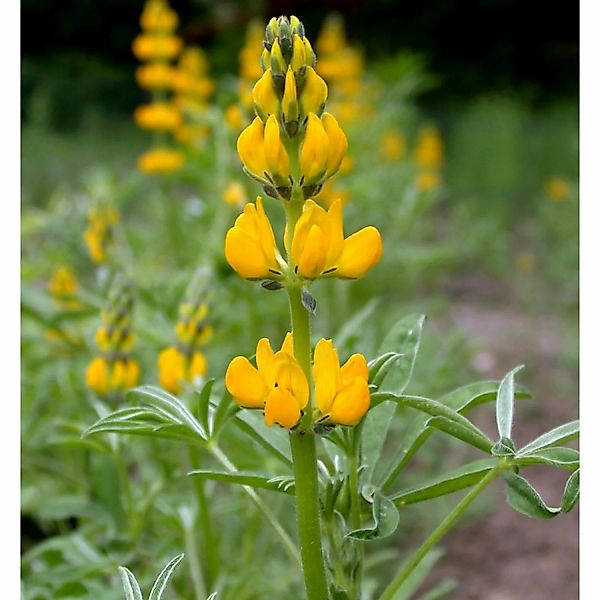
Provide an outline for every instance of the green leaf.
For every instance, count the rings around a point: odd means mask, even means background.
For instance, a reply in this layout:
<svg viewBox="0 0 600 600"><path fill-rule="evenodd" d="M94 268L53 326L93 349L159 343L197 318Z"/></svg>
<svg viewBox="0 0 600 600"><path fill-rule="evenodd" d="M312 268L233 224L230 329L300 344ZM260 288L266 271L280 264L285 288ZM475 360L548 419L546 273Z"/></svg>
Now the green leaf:
<svg viewBox="0 0 600 600"><path fill-rule="evenodd" d="M579 436L579 420L575 420L559 426L543 434L520 449L519 455L530 453L549 447L558 445L576 438Z"/></svg>
<svg viewBox="0 0 600 600"><path fill-rule="evenodd" d="M207 431L203 430L199 422L193 416L187 408L178 398L155 386L146 385L132 390L127 394L127 398L134 397L139 397L144 400L147 404L158 410L164 411L165 414L170 416L173 420L184 425L194 432L204 440L207 440Z"/></svg>
<svg viewBox="0 0 600 600"><path fill-rule="evenodd" d="M439 548L434 548L428 552L398 589L394 595L394 600L409 600L420 586L425 579L429 574L439 559L444 555L444 551Z"/></svg>
<svg viewBox="0 0 600 600"><path fill-rule="evenodd" d="M511 471L504 471L503 476L507 484L506 490L508 503L513 509L529 517L539 519L550 519L556 516L560 512L560 508L553 508L547 506L539 494L531 485L527 480Z"/></svg>
<svg viewBox="0 0 600 600"><path fill-rule="evenodd" d="M269 477L251 472L237 471L235 473L229 472L200 469L189 472L188 475L194 475L213 480L227 483L247 486L260 489L264 489L293 495L295 490L294 478L290 476Z"/></svg>
<svg viewBox="0 0 600 600"><path fill-rule="evenodd" d="M578 468L569 478L566 483L561 504L561 511L564 513L570 512L579 499L580 471Z"/></svg>
<svg viewBox="0 0 600 600"><path fill-rule="evenodd" d="M226 389L224 389L223 394L220 401L215 404L213 404L214 410L210 432L212 437L217 438L222 428L229 418L238 412L240 408L236 403L232 402L232 398Z"/></svg>
<svg viewBox="0 0 600 600"><path fill-rule="evenodd" d="M520 365L509 372L503 379L498 390L496 405L496 418L499 436L500 439L504 438L511 439L514 408L514 400L515 390L514 379L515 375L523 369L525 365Z"/></svg>
<svg viewBox="0 0 600 600"><path fill-rule="evenodd" d="M125 567L119 565L118 570L120 574L125 594L126 600L144 600L138 583L134 575Z"/></svg>
<svg viewBox="0 0 600 600"><path fill-rule="evenodd" d="M393 403L388 402L378 406L375 406L369 410L363 422L361 435L362 451L362 459L365 466L364 470L362 474L362 479L365 484L372 481L376 466L380 458L389 426L396 412L397 408Z"/></svg>
<svg viewBox="0 0 600 600"><path fill-rule="evenodd" d="M418 450L426 441L435 429L428 427L428 415L419 412L406 428L401 440L401 444L381 480L381 487L387 491L402 470ZM473 408L482 404L496 399L499 381L482 381L463 386L441 397L440 402L462 414ZM516 397L527 397L530 395L519 385Z"/></svg>
<svg viewBox="0 0 600 600"><path fill-rule="evenodd" d="M399 320L393 327L382 343L379 349L379 353L395 352L396 355L385 376L377 384L380 391L391 391L397 394L402 394L410 382L417 354L419 349L425 315L421 314L414 314Z"/></svg>
<svg viewBox="0 0 600 600"><path fill-rule="evenodd" d="M526 455L517 454L514 459L514 463L519 466L525 466L535 464L545 464L560 468L575 470L579 468L579 452L575 449L564 447L549 447L538 451L525 454Z"/></svg>
<svg viewBox="0 0 600 600"><path fill-rule="evenodd" d="M387 497L382 495L380 491L376 489L373 494L372 510L373 526L354 530L346 534L346 537L361 541L371 541L384 538L395 532L399 522L399 513L393 502Z"/></svg>
<svg viewBox="0 0 600 600"><path fill-rule="evenodd" d="M161 600L162 596L167 584L175 569L184 558L184 554L183 553L176 556L166 565L158 576L151 590L148 600Z"/></svg>
<svg viewBox="0 0 600 600"><path fill-rule="evenodd" d="M401 506L427 500L452 493L471 486L479 482L485 475L488 472L496 466L498 461L492 458L475 461L457 469L401 491L399 491L390 496L397 506Z"/></svg>
<svg viewBox="0 0 600 600"><path fill-rule="evenodd" d="M183 424L173 420L162 411L151 407L135 407L117 410L100 419L86 430L82 436L86 436L109 432L120 434L137 435L149 437L159 437L191 443L198 443L199 437Z"/></svg>
<svg viewBox="0 0 600 600"><path fill-rule="evenodd" d="M428 425L446 433L487 453L491 453L493 445L492 441L474 426L468 426L465 424L444 417L438 416L432 418L428 421Z"/></svg>
<svg viewBox="0 0 600 600"><path fill-rule="evenodd" d="M423 397L405 395L399 396L388 393L378 393L372 396L379 396L387 400L392 400L401 405L416 409L431 415L434 418L427 420L427 425L441 430L446 432L489 453L494 443L481 431L466 418L454 410L437 401Z"/></svg>
<svg viewBox="0 0 600 600"><path fill-rule="evenodd" d="M197 412L196 412L199 423L205 432L209 432L209 415L210 397L213 386L215 382L215 378L213 378L206 381L203 386L202 389L195 392L197 399Z"/></svg>

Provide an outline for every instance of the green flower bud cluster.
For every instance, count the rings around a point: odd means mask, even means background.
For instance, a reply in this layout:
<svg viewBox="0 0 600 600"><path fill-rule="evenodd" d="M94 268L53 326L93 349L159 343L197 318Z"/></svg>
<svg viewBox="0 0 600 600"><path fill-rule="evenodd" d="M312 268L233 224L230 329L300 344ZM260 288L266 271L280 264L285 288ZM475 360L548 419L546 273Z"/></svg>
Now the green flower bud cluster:
<svg viewBox="0 0 600 600"><path fill-rule="evenodd" d="M263 52L261 58L263 74L253 89L253 101L255 112L265 124L270 115L274 115L289 138L296 136L305 125L309 113L322 114L327 97L327 85L315 71L316 57L311 45L305 33L303 24L293 15L289 20L285 15L270 21L266 28Z"/></svg>

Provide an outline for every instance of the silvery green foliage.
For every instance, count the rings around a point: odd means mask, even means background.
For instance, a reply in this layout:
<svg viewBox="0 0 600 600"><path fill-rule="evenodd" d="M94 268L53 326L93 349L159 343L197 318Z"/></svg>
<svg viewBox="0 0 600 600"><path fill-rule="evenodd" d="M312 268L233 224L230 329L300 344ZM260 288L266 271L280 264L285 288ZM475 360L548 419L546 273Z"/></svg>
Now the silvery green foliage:
<svg viewBox="0 0 600 600"><path fill-rule="evenodd" d="M160 573L155 581L148 597L148 600L161 600L163 594L170 578L176 568L183 559L185 554L181 553L170 560ZM134 575L126 567L120 566L119 569L123 585L126 600L143 600L143 596L139 585ZM217 596L213 594L207 600L213 600Z"/></svg>

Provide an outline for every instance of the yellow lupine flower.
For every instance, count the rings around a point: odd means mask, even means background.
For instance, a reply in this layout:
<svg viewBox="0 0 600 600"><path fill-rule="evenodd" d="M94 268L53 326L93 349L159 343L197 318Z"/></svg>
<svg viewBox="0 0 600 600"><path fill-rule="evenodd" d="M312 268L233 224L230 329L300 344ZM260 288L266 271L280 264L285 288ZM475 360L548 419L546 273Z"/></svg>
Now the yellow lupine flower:
<svg viewBox="0 0 600 600"><path fill-rule="evenodd" d="M300 167L303 185L309 185L322 182L324 178L334 176L339 169L347 149L347 140L344 133L333 116L328 113L324 113L321 119L314 113L309 113L305 136L300 152Z"/></svg>
<svg viewBox="0 0 600 600"><path fill-rule="evenodd" d="M256 351L256 368L252 365L248 359L242 356L235 357L229 364L225 377L225 383L228 391L240 406L247 408L264 408L265 423L270 426L276 423L289 429L298 423L309 399L309 386L301 367L293 356L293 344L292 333L287 333L280 351L274 353L267 337L259 340Z"/></svg>
<svg viewBox="0 0 600 600"><path fill-rule="evenodd" d="M188 366L188 360L184 354L175 347L170 347L165 349L159 354L158 361L159 384L162 388L176 395L182 391L182 382L190 382L206 373L206 362L201 352L195 352Z"/></svg>
<svg viewBox="0 0 600 600"><path fill-rule="evenodd" d="M296 81L293 70L290 64L287 71L284 86L284 92L281 105L283 116L286 122L298 121L299 116L298 98L297 96Z"/></svg>
<svg viewBox="0 0 600 600"><path fill-rule="evenodd" d="M76 277L72 270L68 267L63 266L54 270L52 277L48 285L48 290L53 296L60 297L68 297L76 294L78 287L78 282Z"/></svg>
<svg viewBox="0 0 600 600"><path fill-rule="evenodd" d="M154 103L137 107L134 113L134 118L136 122L141 128L153 131L170 131L180 126L182 122L181 114L177 108L171 104L165 103Z"/></svg>
<svg viewBox="0 0 600 600"><path fill-rule="evenodd" d="M178 15L169 7L168 3L163 0L147 0L140 18L140 24L143 30L155 32L168 32L174 30L178 24Z"/></svg>
<svg viewBox="0 0 600 600"><path fill-rule="evenodd" d="M169 36L149 34L142 34L135 38L132 45L132 49L135 56L142 61L153 61L170 60L176 57L181 51L183 44L182 39L176 36Z"/></svg>
<svg viewBox="0 0 600 600"><path fill-rule="evenodd" d="M237 150L240 158L244 166L248 173L257 178L264 181L267 168L264 149L264 125L260 118L256 117L249 126L242 131L237 141Z"/></svg>
<svg viewBox="0 0 600 600"><path fill-rule="evenodd" d="M286 150L281 141L279 125L275 116L271 115L267 121L264 130L264 153L267 170L271 176L272 180L278 185L284 185L289 184L290 172L289 158Z"/></svg>
<svg viewBox="0 0 600 600"><path fill-rule="evenodd" d="M305 202L303 212L296 225L291 245L291 256L297 274L304 279L314 279L320 277L335 277L351 279L359 278L380 261L382 254L382 241L378 230L372 226L365 227L344 240L341 199L334 201L327 212L310 199Z"/></svg>
<svg viewBox="0 0 600 600"><path fill-rule="evenodd" d="M279 99L275 92L274 85L270 67L262 75L253 88L252 93L252 97L257 113L263 117L265 122L269 115L277 115L279 110Z"/></svg>
<svg viewBox="0 0 600 600"><path fill-rule="evenodd" d="M97 346L104 351L110 351L118 348L119 352L128 352L133 347L134 341L134 335L131 331L119 329L117 328L110 330L105 327L101 327L96 330L95 339Z"/></svg>
<svg viewBox="0 0 600 600"><path fill-rule="evenodd" d="M328 88L325 82L316 72L311 66L307 66L306 71L304 84L299 101L302 114L307 115L312 112L318 115L322 113L328 94Z"/></svg>
<svg viewBox="0 0 600 600"><path fill-rule="evenodd" d="M422 129L418 135L417 144L414 153L414 161L418 166L427 168L431 167L435 168L440 166L443 161L443 143L438 131L434 126L427 126Z"/></svg>
<svg viewBox="0 0 600 600"><path fill-rule="evenodd" d="M239 182L235 181L230 183L224 191L222 195L223 201L228 204L233 205L239 206L245 204L247 200L246 192L244 186Z"/></svg>
<svg viewBox="0 0 600 600"><path fill-rule="evenodd" d="M545 183L544 189L547 196L551 199L557 202L561 202L567 200L569 196L570 190L569 182L566 179L558 177L552 177Z"/></svg>
<svg viewBox="0 0 600 600"><path fill-rule="evenodd" d="M108 391L109 379L109 368L106 359L99 357L95 357L87 368L85 377L87 386L98 394L103 395Z"/></svg>
<svg viewBox="0 0 600 600"><path fill-rule="evenodd" d="M161 89L167 89L172 87L174 79L174 71L172 67L163 63L151 63L137 68L135 73L137 83L143 88L152 90Z"/></svg>
<svg viewBox="0 0 600 600"><path fill-rule="evenodd" d="M175 172L181 168L185 160L185 156L180 151L168 148L154 148L141 155L138 159L138 168L143 172L149 174L167 174Z"/></svg>
<svg viewBox="0 0 600 600"><path fill-rule="evenodd" d="M263 206L262 199L257 197L256 204L248 203L244 208L243 212L236 220L234 225L227 233L225 241L225 255L228 262L234 270L247 279L265 279L281 275L281 267L278 260L278 253L272 228Z"/></svg>
<svg viewBox="0 0 600 600"><path fill-rule="evenodd" d="M431 170L424 170L417 174L415 178L415 184L418 189L423 191L427 191L439 187L441 183L441 179L440 175L437 171Z"/></svg>
<svg viewBox="0 0 600 600"><path fill-rule="evenodd" d="M137 385L140 372L138 363L134 359L129 358L125 359L119 359L114 362L111 377L110 386L113 391L125 391Z"/></svg>
<svg viewBox="0 0 600 600"><path fill-rule="evenodd" d="M360 354L353 354L341 368L338 355L331 340L321 339L315 346L313 371L316 403L322 415L332 422L340 425L353 426L359 422L369 409L370 403L370 395L368 385L368 369L365 357Z"/></svg>

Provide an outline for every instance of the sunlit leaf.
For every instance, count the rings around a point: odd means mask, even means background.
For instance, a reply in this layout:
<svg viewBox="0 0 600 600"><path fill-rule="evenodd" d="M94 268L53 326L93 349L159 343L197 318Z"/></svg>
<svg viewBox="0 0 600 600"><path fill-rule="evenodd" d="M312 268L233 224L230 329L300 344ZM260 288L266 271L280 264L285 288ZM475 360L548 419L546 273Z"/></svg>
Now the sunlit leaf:
<svg viewBox="0 0 600 600"><path fill-rule="evenodd" d="M496 420L500 439L504 438L511 439L514 408L514 397L515 393L514 378L516 374L524 368L524 365L520 365L509 372L503 379L498 390L496 405Z"/></svg>

